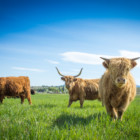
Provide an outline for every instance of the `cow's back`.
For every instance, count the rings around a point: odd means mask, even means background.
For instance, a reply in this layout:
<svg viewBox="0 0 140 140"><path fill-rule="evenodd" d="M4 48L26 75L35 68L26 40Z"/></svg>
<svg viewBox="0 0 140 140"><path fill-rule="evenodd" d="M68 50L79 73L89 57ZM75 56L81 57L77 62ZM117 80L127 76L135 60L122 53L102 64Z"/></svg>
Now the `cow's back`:
<svg viewBox="0 0 140 140"><path fill-rule="evenodd" d="M85 80L85 87L84 88L86 95L85 99L90 100L98 99L99 95L98 92L99 84L98 86L99 82L99 79L94 79L90 80Z"/></svg>
<svg viewBox="0 0 140 140"><path fill-rule="evenodd" d="M28 77L21 76L19 77L7 77L6 79L5 90L6 88L5 95L6 96L18 96L23 93L24 95L26 91L29 87L30 90L30 82Z"/></svg>

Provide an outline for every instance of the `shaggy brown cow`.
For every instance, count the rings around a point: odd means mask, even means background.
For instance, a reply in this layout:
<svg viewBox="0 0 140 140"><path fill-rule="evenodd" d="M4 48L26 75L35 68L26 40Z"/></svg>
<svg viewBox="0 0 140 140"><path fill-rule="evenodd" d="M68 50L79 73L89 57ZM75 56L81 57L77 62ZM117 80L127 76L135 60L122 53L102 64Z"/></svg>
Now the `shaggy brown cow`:
<svg viewBox="0 0 140 140"><path fill-rule="evenodd" d="M134 61L138 59L138 58L131 59L123 58L116 58L108 59L100 57L104 60L103 65L106 69L106 71L100 80L99 85L99 93L101 97L102 103L104 105L105 105L107 112L112 118L117 119L121 119L122 121L122 117L124 112L127 108L129 104L134 98L136 94L136 87L135 82L131 74L130 75L130 70L135 67L137 63Z"/></svg>
<svg viewBox="0 0 140 140"><path fill-rule="evenodd" d="M14 97L19 96L21 99L21 104L23 103L25 98L27 98L29 102L30 105L31 103L30 87L30 81L28 77L21 76L19 77L1 77L0 80L0 102L2 103L4 98L7 97Z"/></svg>
<svg viewBox="0 0 140 140"><path fill-rule="evenodd" d="M98 99L100 100L98 93L98 89L99 79L90 79L92 80L77 78L76 77L80 76L80 75L82 71L82 68L79 74L75 76L65 76L61 74L57 68L56 68L59 74L59 75L63 76L60 78L64 81L65 81L66 88L68 89L69 93L69 102L68 107L70 107L73 101L81 100L80 101L80 107L83 107L83 104L84 100L93 100Z"/></svg>

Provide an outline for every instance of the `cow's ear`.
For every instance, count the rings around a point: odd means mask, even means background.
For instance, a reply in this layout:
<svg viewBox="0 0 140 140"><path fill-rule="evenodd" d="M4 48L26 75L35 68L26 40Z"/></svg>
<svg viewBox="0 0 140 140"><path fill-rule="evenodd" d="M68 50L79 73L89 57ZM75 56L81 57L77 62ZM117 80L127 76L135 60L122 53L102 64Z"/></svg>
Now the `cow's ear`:
<svg viewBox="0 0 140 140"><path fill-rule="evenodd" d="M133 61L132 59L131 64L131 69L135 67L137 65L136 61Z"/></svg>
<svg viewBox="0 0 140 140"><path fill-rule="evenodd" d="M74 82L77 81L77 78L74 78L73 82L74 80Z"/></svg>
<svg viewBox="0 0 140 140"><path fill-rule="evenodd" d="M65 81L65 77L61 77L61 80Z"/></svg>
<svg viewBox="0 0 140 140"><path fill-rule="evenodd" d="M99 57L104 60L106 61L103 62L103 66L106 68L109 68L110 59L105 58L103 57Z"/></svg>
<svg viewBox="0 0 140 140"><path fill-rule="evenodd" d="M108 67L109 64L105 61L103 63L103 65L105 68L109 68Z"/></svg>

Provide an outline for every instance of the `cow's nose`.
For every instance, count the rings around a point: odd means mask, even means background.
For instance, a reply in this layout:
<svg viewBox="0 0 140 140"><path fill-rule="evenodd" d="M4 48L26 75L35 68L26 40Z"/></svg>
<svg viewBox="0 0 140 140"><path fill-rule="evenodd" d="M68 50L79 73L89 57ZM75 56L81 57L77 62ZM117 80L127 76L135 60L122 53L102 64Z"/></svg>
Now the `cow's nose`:
<svg viewBox="0 0 140 140"><path fill-rule="evenodd" d="M121 84L125 84L126 83L126 79L122 77L118 77L117 79L117 83Z"/></svg>

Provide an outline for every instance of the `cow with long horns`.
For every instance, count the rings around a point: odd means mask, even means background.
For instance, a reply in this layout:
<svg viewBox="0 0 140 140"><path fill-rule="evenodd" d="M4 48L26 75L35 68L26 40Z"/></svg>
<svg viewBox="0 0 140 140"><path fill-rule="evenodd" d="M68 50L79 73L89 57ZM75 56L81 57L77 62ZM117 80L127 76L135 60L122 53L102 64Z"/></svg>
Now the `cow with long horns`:
<svg viewBox="0 0 140 140"><path fill-rule="evenodd" d="M80 106L82 109L84 100L93 100L97 99L100 100L98 92L98 89L99 79L90 79L92 80L77 78L77 77L81 75L82 71L82 68L80 71L78 75L72 76L66 76L60 73L60 71L56 68L59 75L63 77L60 78L64 81L65 81L66 88L68 89L69 93L69 102L68 107L70 107L73 101L81 100L80 101Z"/></svg>
<svg viewBox="0 0 140 140"><path fill-rule="evenodd" d="M121 119L122 121L122 117L124 112L127 108L130 103L134 98L136 94L136 85L134 79L131 74L130 71L130 70L134 68L137 64L135 60L139 59L139 57L137 58L132 59L122 58L115 58L109 59L101 57L101 59L106 60L103 62L103 66L106 68L106 72L104 74L101 78L99 84L99 92L102 102L103 105L105 105L107 113L113 118L116 119Z"/></svg>

